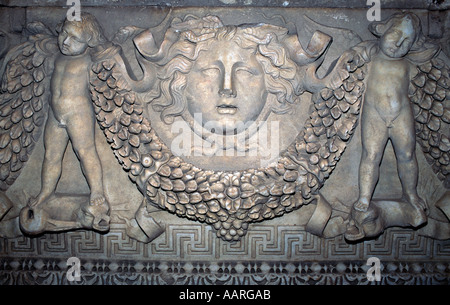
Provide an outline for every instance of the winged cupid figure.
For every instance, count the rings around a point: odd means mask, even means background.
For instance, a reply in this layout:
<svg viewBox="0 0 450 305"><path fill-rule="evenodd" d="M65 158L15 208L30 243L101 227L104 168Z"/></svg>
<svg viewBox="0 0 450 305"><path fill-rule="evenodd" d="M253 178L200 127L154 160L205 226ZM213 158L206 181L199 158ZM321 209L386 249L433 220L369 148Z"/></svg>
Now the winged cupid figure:
<svg viewBox="0 0 450 305"><path fill-rule="evenodd" d="M410 204L411 212L405 217L407 224L416 227L421 225L427 221L428 207L424 200L417 193L418 175L418 164L416 158L416 137L423 150L427 159L440 179L448 186L449 141L448 132L449 115L448 100L449 79L448 68L437 56L440 50L438 46L426 40L421 31L420 19L416 15L409 13L397 13L384 21L372 23L369 28L372 33L379 38L377 41L366 43L365 49L370 58L366 80L366 87L361 117L361 127L362 153L359 171L359 198L353 205L357 215L368 212L372 203L372 198L379 175L379 168L387 141L391 141L395 152L398 172L403 191L403 200ZM360 239L367 233L360 228L349 234L350 239ZM361 225L365 221L355 221Z"/></svg>
<svg viewBox="0 0 450 305"><path fill-rule="evenodd" d="M34 214L38 215L49 199L54 194L61 175L63 157L70 140L90 188L89 203L84 207L79 220L84 227L89 226L98 231L109 231L109 204L104 193L102 169L94 140L96 122L89 91L89 73L92 63L90 54L101 49L101 45L107 42L97 21L92 15L86 13L81 15L81 21L71 21L65 20L57 38L48 30L39 25L34 26L36 33L25 43L10 51L5 60L5 74L2 84L2 92L0 101L1 125L0 145L1 173L0 186L3 191L16 180L23 163L27 161L40 134L45 122L44 137L45 156L42 168L40 193L28 202L27 217L32 219ZM53 224L61 229L73 228L73 224ZM89 224L85 223L89 218Z"/></svg>

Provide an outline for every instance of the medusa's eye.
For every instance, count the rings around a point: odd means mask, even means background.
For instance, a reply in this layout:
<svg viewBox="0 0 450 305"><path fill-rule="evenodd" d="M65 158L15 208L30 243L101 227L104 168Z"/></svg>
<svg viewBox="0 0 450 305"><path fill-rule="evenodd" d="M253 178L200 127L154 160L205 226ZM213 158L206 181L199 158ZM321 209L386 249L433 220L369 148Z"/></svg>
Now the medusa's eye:
<svg viewBox="0 0 450 305"><path fill-rule="evenodd" d="M248 77L252 76L259 75L259 71L257 69L249 68L251 67L242 66L237 68L236 69L236 74L241 76Z"/></svg>
<svg viewBox="0 0 450 305"><path fill-rule="evenodd" d="M213 77L218 76L220 73L220 69L217 67L207 67L200 70L202 74L206 76Z"/></svg>

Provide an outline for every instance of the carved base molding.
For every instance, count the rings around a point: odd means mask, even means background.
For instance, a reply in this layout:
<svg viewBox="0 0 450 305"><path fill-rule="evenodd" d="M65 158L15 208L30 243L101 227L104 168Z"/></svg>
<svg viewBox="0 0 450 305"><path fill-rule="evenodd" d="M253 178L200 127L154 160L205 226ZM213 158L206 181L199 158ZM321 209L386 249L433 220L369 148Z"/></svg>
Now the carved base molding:
<svg viewBox="0 0 450 305"><path fill-rule="evenodd" d="M439 241L402 229L389 229L380 238L350 245L341 237L326 239L317 237L295 226L254 225L244 239L233 244L217 239L208 225L189 225L166 225L166 232L148 245L129 238L120 224L113 227L110 233L103 235L90 231L77 231L59 234L46 234L36 238L0 239L0 284L91 285L105 285L126 284L155 285L163 284L180 285L215 285L219 284L242 285L369 285L375 284L390 285L408 284L417 285L450 285L450 241ZM371 266L366 264L368 257L377 257L381 263L381 282L368 282L366 274ZM66 261L70 257L78 257L81 263L81 281L69 282L66 277L69 268Z"/></svg>
<svg viewBox="0 0 450 305"><path fill-rule="evenodd" d="M306 262L302 263L280 262L185 262L125 261L91 261L82 269L80 281L69 282L66 277L66 260L25 258L24 259L2 258L0 270L1 278L0 284L5 285L11 284L20 285L167 285L375 285L450 285L450 264L445 262L441 263L421 262L384 262L381 275L381 282L369 282L366 275L368 267L363 261L341 262Z"/></svg>

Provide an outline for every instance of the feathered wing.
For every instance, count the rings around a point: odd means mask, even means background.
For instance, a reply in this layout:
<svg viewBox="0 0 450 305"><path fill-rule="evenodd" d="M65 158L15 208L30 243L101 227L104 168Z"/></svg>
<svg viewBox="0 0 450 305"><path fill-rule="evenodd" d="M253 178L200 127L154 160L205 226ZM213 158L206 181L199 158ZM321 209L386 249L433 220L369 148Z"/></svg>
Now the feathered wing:
<svg viewBox="0 0 450 305"><path fill-rule="evenodd" d="M0 72L3 71L0 92L0 190L5 191L12 185L19 175L24 165L28 160L43 129L48 112L50 93L50 76L53 72L54 56L58 51L56 37L40 23L34 23L27 26L32 34L27 41L11 49L6 55L4 63Z"/></svg>
<svg viewBox="0 0 450 305"><path fill-rule="evenodd" d="M428 162L439 179L444 182L446 188L450 188L450 179L449 177L450 167L449 163L450 159L449 123L450 125L450 85L449 68L441 59L435 58L417 66L417 74L412 80L410 86L410 98L413 105L415 120L417 140L423 151Z"/></svg>

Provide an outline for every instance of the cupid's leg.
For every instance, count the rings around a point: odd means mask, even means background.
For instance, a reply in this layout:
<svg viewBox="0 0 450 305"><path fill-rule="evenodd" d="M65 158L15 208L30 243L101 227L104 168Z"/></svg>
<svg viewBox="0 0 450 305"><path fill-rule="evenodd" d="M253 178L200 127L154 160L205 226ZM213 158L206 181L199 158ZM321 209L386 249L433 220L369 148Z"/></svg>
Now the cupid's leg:
<svg viewBox="0 0 450 305"><path fill-rule="evenodd" d="M105 201L103 186L103 176L101 163L96 149L95 140L95 119L92 113L81 113L76 116L73 116L67 124L68 133L74 150L80 162L82 170L87 180L91 193L91 205L100 205L106 202Z"/></svg>
<svg viewBox="0 0 450 305"><path fill-rule="evenodd" d="M414 120L410 109L404 109L394 122L394 126L390 131L390 135L397 160L397 167L399 176L403 190L403 193L406 199L414 206L422 209L426 209L426 205L424 201L420 199L417 193L418 175L418 165L415 152L416 148L416 138L414 124Z"/></svg>
<svg viewBox="0 0 450 305"><path fill-rule="evenodd" d="M101 163L96 149L95 140L95 118L92 109L83 109L87 111L82 111L71 118L70 122L67 123L70 138L75 152L80 161L81 167L89 185L91 193L89 205L83 208L84 213L89 215L86 220L93 216L92 222L92 228L104 232L109 230L110 217L109 216L110 206L104 194L103 183L103 176Z"/></svg>
<svg viewBox="0 0 450 305"><path fill-rule="evenodd" d="M44 132L44 143L45 153L41 175L41 190L38 196L30 202L30 206L37 206L46 201L50 195L54 193L61 175L63 158L68 142L68 135L66 129L59 127L58 122L54 116L52 110L50 109Z"/></svg>
<svg viewBox="0 0 450 305"><path fill-rule="evenodd" d="M388 138L388 134L386 124L380 117L377 111L370 106L364 106L363 113L361 120L361 130L362 152L359 170L359 199L354 205L355 209L363 212L367 211L371 199L377 182L379 177L379 168L384 151Z"/></svg>

